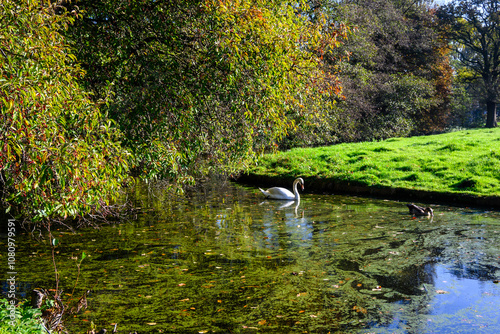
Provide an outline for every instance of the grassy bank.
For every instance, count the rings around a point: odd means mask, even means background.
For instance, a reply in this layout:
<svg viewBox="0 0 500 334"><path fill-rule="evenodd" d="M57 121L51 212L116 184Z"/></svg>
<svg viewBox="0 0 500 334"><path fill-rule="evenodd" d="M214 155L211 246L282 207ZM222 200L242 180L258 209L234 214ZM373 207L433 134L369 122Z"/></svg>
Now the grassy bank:
<svg viewBox="0 0 500 334"><path fill-rule="evenodd" d="M382 193L390 193L398 197L398 192L409 193L432 193L434 198L440 194L465 198L490 198L489 202L500 205L500 128L459 131L437 135L406 138L394 138L383 141L346 144L342 144L326 147L297 149L263 156L258 165L250 170L249 175L258 179L279 179L288 181L295 177L305 177L316 189L337 191L341 189L346 193L352 192L357 193L359 189L371 189L370 193L377 194L376 188Z"/></svg>

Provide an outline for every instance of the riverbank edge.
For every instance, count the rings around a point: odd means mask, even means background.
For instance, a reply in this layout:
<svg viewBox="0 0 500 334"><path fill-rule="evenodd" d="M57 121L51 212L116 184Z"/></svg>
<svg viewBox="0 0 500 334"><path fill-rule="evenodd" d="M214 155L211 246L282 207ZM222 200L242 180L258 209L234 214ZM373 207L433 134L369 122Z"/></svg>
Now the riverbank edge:
<svg viewBox="0 0 500 334"><path fill-rule="evenodd" d="M371 187L354 182L349 182L338 180L334 178L303 177L305 184L305 193L326 194L334 195L339 194L381 198L402 201L439 204L446 205L472 207L478 207L496 210L500 210L500 196L481 196L459 193L449 193L412 189L375 186ZM237 183L268 188L276 186L284 187L290 189L293 182L294 178L286 176L273 176L250 173L243 173L233 178L233 181Z"/></svg>

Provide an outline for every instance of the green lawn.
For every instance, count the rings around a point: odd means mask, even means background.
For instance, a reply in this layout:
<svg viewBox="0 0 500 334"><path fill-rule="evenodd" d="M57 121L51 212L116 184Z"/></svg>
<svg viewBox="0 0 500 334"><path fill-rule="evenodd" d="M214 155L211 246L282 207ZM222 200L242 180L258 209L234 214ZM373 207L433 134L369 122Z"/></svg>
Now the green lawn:
<svg viewBox="0 0 500 334"><path fill-rule="evenodd" d="M369 187L411 189L447 193L467 194L478 196L500 196L500 128L457 131L444 134L406 138L394 138L383 141L343 144L325 147L292 149L288 151L265 155L259 160L259 164L250 170L250 174L272 177L283 177L287 178L298 177L326 179Z"/></svg>

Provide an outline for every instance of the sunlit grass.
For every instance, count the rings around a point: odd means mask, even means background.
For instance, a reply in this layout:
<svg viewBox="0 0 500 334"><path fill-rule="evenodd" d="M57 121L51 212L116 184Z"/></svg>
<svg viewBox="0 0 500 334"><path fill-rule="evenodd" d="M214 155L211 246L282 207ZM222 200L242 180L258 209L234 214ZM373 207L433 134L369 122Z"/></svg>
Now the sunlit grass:
<svg viewBox="0 0 500 334"><path fill-rule="evenodd" d="M388 187L454 193L462 193L485 196L500 196L500 128L494 129L481 129L460 131L437 135L403 138L394 138L383 141L343 144L326 147L293 149L289 151L266 155L262 157L258 165L250 171L254 174L285 177L305 177L345 181L372 187Z"/></svg>

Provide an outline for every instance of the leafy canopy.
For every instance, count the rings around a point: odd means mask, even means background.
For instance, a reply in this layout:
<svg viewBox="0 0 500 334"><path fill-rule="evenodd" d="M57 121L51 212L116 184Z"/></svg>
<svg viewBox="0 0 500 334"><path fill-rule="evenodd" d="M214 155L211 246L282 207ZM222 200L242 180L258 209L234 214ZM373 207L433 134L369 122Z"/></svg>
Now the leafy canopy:
<svg viewBox="0 0 500 334"><path fill-rule="evenodd" d="M1 148L0 163L0 185L2 205L14 213L35 221L47 218L75 216L92 212L116 196L121 183L125 181L127 170L127 154L120 146L120 134L76 80L85 74L75 60L60 32L66 29L75 20L76 12L68 12L49 1L39 0L23 0L19 1L5 0L0 5L0 101L1 106L0 137Z"/></svg>
<svg viewBox="0 0 500 334"><path fill-rule="evenodd" d="M498 0L471 0L459 1L455 0L441 7L438 13L443 31L452 42L458 59L466 70L461 69L460 74L461 78L478 79L483 99L487 107L487 114L486 127L497 127L497 110L496 105L499 101L500 91L500 4Z"/></svg>
<svg viewBox="0 0 500 334"><path fill-rule="evenodd" d="M430 1L392 0L364 0L332 2L317 0L331 12L331 16L347 23L355 32L334 54L350 52L349 60L340 64L340 78L344 86L344 94L346 99L337 105L339 117L337 133L340 141L359 141L379 139L440 131L445 127L447 117L452 73L448 57L449 47L437 32L435 10L430 7Z"/></svg>
<svg viewBox="0 0 500 334"><path fill-rule="evenodd" d="M323 55L338 45L337 39L344 34L343 27L331 26L319 13L313 22L307 14L306 1L264 0L234 0L146 1L103 0L77 3L86 15L67 34L73 40L76 54L88 71L84 84L99 96L103 96L109 86L115 95L107 110L126 136L124 145L135 154L131 170L145 179L166 178L176 184L192 183L195 179L213 171L230 173L245 168L259 152L308 124L321 122L340 90L337 78L323 69Z"/></svg>

